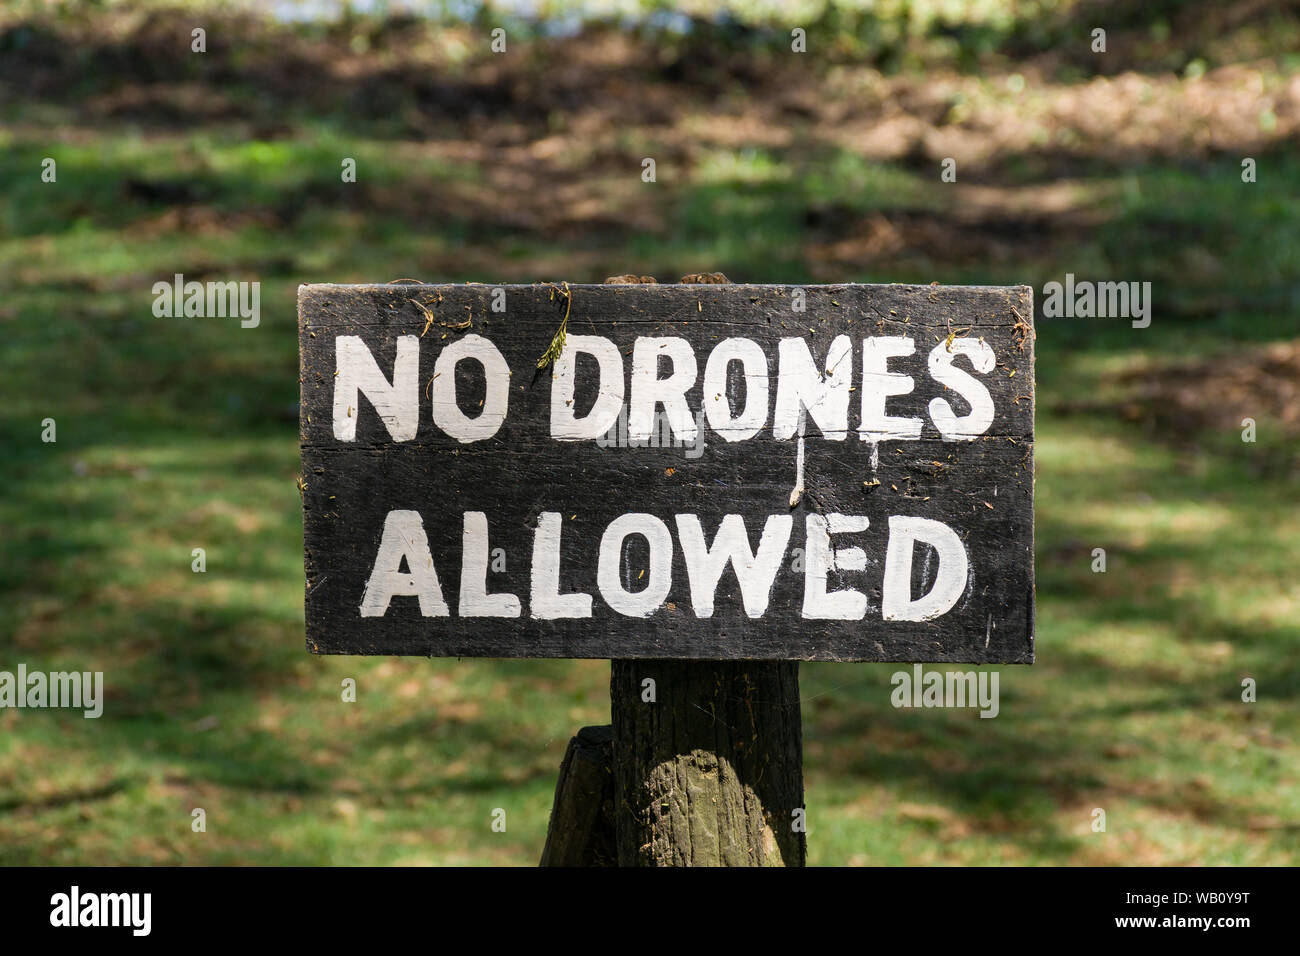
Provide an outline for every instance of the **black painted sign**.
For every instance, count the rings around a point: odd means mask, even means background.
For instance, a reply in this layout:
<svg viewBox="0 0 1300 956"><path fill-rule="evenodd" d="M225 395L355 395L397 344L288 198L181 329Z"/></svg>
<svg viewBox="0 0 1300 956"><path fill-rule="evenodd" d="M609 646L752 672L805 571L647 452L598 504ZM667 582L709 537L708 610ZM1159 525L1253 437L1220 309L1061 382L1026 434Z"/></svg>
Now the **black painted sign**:
<svg viewBox="0 0 1300 956"><path fill-rule="evenodd" d="M1034 379L1031 289L878 285L473 285L302 286L299 295L307 645L315 653L451 656L1031 662L1033 658L1033 457Z"/></svg>

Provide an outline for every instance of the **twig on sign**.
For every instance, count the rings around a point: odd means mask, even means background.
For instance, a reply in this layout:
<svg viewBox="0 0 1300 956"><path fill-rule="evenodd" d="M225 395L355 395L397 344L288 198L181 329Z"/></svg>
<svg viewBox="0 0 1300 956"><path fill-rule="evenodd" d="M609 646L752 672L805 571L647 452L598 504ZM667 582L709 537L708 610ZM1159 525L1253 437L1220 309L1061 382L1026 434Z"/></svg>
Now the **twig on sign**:
<svg viewBox="0 0 1300 956"><path fill-rule="evenodd" d="M954 330L950 328L945 343L945 349L951 354L953 343L957 337L971 331L971 327L959 330Z"/></svg>
<svg viewBox="0 0 1300 956"><path fill-rule="evenodd" d="M410 301L420 309L425 318L425 326L421 333L422 338L436 321L436 316L428 306L414 299L410 299ZM456 331L461 331L472 327L472 306L466 306L470 310L470 317L461 323L443 322L436 323L441 327ZM439 294L438 301L443 300Z"/></svg>
<svg viewBox="0 0 1300 956"><path fill-rule="evenodd" d="M1036 333L1014 306L1012 306L1010 311L1016 316L1017 322L1012 326L1012 330L1015 337L1014 341L1019 351L1023 351L1027 340L1032 342L1036 337Z"/></svg>
<svg viewBox="0 0 1300 956"><path fill-rule="evenodd" d="M567 337L567 323L571 312L572 300L572 293L566 280L562 291L553 285L551 287L551 295L552 299L557 292L565 298L566 304L566 311L564 317L549 346L536 365L539 370L543 369L558 359L563 350Z"/></svg>
<svg viewBox="0 0 1300 956"><path fill-rule="evenodd" d="M422 338L433 324L435 320L434 312L422 303L414 299L410 299L410 301L420 309L425 318L425 326L420 336Z"/></svg>

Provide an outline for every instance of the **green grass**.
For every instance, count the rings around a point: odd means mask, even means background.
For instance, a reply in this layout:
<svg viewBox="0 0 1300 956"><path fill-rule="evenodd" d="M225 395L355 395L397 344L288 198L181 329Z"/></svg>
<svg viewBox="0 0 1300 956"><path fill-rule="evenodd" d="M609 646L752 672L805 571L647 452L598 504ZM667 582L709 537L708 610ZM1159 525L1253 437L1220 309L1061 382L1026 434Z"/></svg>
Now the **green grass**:
<svg viewBox="0 0 1300 956"><path fill-rule="evenodd" d="M631 270L661 277L720 268L734 280L1042 283L1070 272L1156 283L1156 319L1146 331L1118 322L1041 322L1038 331L1038 664L1002 670L1001 716L891 708L888 665L804 665L803 686L811 863L1294 863L1300 856L1300 512L1295 505L1296 439L1262 419L1259 444L1243 444L1236 432L1163 435L1103 411L1066 415L1065 403L1109 394L1116 369L1226 353L1299 335L1300 240L1295 211L1300 161L1282 149L1260 152L1260 183L1241 184L1237 156L1074 163L1069 172L1099 220L1029 238L985 224L948 249L917 240L836 264L825 249L874 217L950 230L965 187L936 188L934 169L909 162L877 162L809 136L783 146L705 147L660 165L660 183L640 184L638 158L549 171L556 189L578 176L612 220L573 227L511 219L523 201L476 163L429 143L342 121L338 114L290 115L285 133L262 139L214 122L186 128L80 123L68 104L13 105L0 142L0 327L5 337L0 405L0 668L104 670L109 699L98 722L60 711L0 711L0 864L214 863L534 864L543 843L557 766L576 728L608 721L607 668L602 662L312 658L303 649L295 286L315 281L598 279ZM262 325L245 331L232 319L154 319L150 286L174 275L261 280ZM1051 164L1011 157L995 181L1010 189L1053 182ZM134 183L182 189L192 220L177 215ZM602 144L612 155L643 156L642 129ZM340 157L357 158L361 182L339 183ZM42 157L57 158L58 184L39 182ZM1258 703L1239 700L1245 676L1258 681ZM192 808L207 810L207 833L190 831ZM57 444L39 440L45 417L57 419ZM192 548L206 549L207 573L191 571ZM1107 811L1107 833L1090 831L1093 808ZM357 703L340 700L344 678L357 680ZM646 215L647 228L618 223L625 210ZM1096 547L1107 549L1107 572L1090 571ZM506 833L491 830L494 809L507 811Z"/></svg>

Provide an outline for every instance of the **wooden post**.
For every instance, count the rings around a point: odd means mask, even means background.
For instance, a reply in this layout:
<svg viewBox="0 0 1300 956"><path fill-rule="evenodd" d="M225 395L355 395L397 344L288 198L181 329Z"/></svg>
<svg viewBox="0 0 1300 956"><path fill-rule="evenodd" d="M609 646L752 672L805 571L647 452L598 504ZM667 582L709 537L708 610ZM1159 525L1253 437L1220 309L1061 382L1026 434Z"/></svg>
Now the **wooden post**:
<svg viewBox="0 0 1300 956"><path fill-rule="evenodd" d="M805 859L801 729L797 661L737 661L615 660L610 667L615 811L619 865L803 866Z"/></svg>
<svg viewBox="0 0 1300 956"><path fill-rule="evenodd" d="M616 865L613 792L611 765L611 728L607 726L583 727L570 741L560 768L547 838L540 862L540 866L581 866L608 867Z"/></svg>

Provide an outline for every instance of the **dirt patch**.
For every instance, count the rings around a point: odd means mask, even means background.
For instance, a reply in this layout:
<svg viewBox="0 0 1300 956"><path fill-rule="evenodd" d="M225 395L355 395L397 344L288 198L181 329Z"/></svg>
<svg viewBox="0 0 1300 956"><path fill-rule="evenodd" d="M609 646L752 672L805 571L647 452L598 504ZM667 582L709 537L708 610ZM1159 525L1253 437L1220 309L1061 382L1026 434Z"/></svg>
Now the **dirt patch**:
<svg viewBox="0 0 1300 956"><path fill-rule="evenodd" d="M1272 426L1280 429L1288 436L1300 436L1300 339L1205 360L1131 370L1116 378L1118 383L1134 388L1132 403L1149 411L1163 426L1195 431L1241 428L1242 418L1254 418L1261 427Z"/></svg>
<svg viewBox="0 0 1300 956"><path fill-rule="evenodd" d="M1103 378L1101 391L1118 397L1063 403L1055 409L1064 413L1100 413L1132 422L1143 422L1153 431L1181 444L1213 435L1239 436L1245 419L1254 419L1259 444L1282 448L1288 466L1300 465L1300 452L1296 446L1300 436L1300 338L1241 350L1208 359L1173 362L1148 362Z"/></svg>

